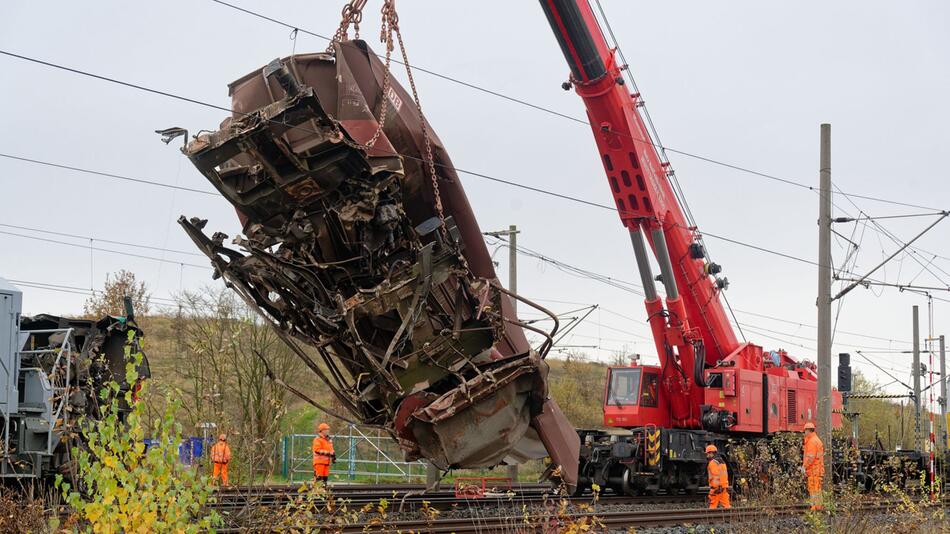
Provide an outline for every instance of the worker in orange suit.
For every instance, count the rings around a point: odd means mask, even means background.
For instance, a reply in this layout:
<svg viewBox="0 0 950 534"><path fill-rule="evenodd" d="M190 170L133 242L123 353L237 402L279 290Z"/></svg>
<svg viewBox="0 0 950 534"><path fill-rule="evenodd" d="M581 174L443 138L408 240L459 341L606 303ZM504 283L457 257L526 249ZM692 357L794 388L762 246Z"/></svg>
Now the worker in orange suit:
<svg viewBox="0 0 950 534"><path fill-rule="evenodd" d="M213 472L212 480L215 484L220 474L223 486L228 486L228 465L231 459L231 451L227 441L227 436L223 433L219 435L218 441L211 447L211 460L213 463Z"/></svg>
<svg viewBox="0 0 950 534"><path fill-rule="evenodd" d="M810 422L804 425L804 429L805 435L804 440L803 463L801 470L803 474L807 477L807 488L811 505L810 510L817 510L822 509L821 502L822 481L824 474L824 447L815 430L816 426Z"/></svg>
<svg viewBox="0 0 950 534"><path fill-rule="evenodd" d="M330 464L336 460L336 456L334 450L332 440L329 436L330 426L326 423L320 423L318 427L318 436L313 439L312 446L314 475L317 482L326 482L329 475Z"/></svg>
<svg viewBox="0 0 950 534"><path fill-rule="evenodd" d="M708 476L709 493L708 497L710 510L720 507L728 509L731 505L728 490L729 483L727 466L725 462L718 454L718 448L711 444L704 448L708 462L707 468Z"/></svg>

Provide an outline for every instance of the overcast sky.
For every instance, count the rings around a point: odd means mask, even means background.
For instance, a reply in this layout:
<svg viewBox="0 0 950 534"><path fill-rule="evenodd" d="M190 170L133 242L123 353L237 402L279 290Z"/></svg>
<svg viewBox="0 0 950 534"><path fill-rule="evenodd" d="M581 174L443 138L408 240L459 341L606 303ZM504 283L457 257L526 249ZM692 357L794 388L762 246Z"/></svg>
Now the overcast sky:
<svg viewBox="0 0 950 534"><path fill-rule="evenodd" d="M819 123L833 123L833 180L845 192L950 210L950 180L945 169L950 117L950 7L946 2L806 1L800 3L602 1L665 146L808 185L817 185ZM0 157L0 276L13 280L73 287L73 293L24 286L26 311L66 314L80 312L87 288L101 286L107 273L124 268L134 271L161 300L177 292L212 284L207 263L193 248L174 220L181 214L210 218L209 228L233 234L240 228L229 204L219 197L88 175ZM227 107L227 83L282 55L323 50L327 41L301 33L292 42L289 29L207 0L48 2L7 0L0 8L0 49ZM198 189L211 187L173 145L166 147L152 131L163 128L214 129L226 113L0 55L0 97L7 103L0 119L0 153ZM413 64L573 117L585 117L581 99L559 87L569 71L537 2L399 0L400 21ZM608 205L613 201L588 126L419 72L416 78L425 111L458 167ZM701 230L811 261L817 258L817 195L808 190L679 154L670 157ZM637 281L633 254L617 214L461 174L466 190L484 232L518 224L521 244L555 259L621 280ZM731 282L728 296L749 341L814 359L817 273L815 266L709 237L709 251ZM602 360L625 348L655 362L641 297L592 280L570 276L537 259L519 257L519 292L561 313L593 303L602 306L563 342ZM912 304L921 306L922 339L928 334L927 297L890 288L857 289L844 298L833 352L910 349ZM885 281L944 287L950 282L949 220L918 240L917 261L905 254L875 275ZM335 32L342 2L322 0L272 2L235 0L236 4L322 35ZM864 272L899 247L876 228L862 225L853 236L860 246L854 271ZM910 240L934 217L879 220L897 239ZM909 384L909 354L867 355ZM853 198L871 216L922 213L922 209ZM362 35L378 50L378 1L368 2ZM950 333L950 301L934 301L934 331ZM893 380L854 355L854 365L884 384ZM859 210L837 194L835 216L854 215ZM845 241L837 240L832 251L837 265L846 257ZM496 253L503 282L508 270L506 250ZM855 226L841 223L836 230L851 238ZM14 228L8 225L71 234L79 238ZM129 247L106 240L141 244L162 250ZM19 234L74 244L56 243L12 235Z"/></svg>

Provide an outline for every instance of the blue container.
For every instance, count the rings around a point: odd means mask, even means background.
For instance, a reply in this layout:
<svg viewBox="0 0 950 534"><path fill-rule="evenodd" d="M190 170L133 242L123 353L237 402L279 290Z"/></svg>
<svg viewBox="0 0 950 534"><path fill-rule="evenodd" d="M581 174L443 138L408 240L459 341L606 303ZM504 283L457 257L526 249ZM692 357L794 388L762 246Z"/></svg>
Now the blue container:
<svg viewBox="0 0 950 534"><path fill-rule="evenodd" d="M178 448L179 461L184 464L189 465L194 463L203 456L205 447L203 438L199 437L189 437L183 439Z"/></svg>
<svg viewBox="0 0 950 534"><path fill-rule="evenodd" d="M191 445L193 459L201 458L204 453L204 440L199 437L190 437L189 441Z"/></svg>
<svg viewBox="0 0 950 534"><path fill-rule="evenodd" d="M189 441L186 440L179 444L178 451L179 460L182 464L189 465L192 463L193 457Z"/></svg>
<svg viewBox="0 0 950 534"><path fill-rule="evenodd" d="M147 450L159 445L159 441L157 440L147 438L142 440Z"/></svg>

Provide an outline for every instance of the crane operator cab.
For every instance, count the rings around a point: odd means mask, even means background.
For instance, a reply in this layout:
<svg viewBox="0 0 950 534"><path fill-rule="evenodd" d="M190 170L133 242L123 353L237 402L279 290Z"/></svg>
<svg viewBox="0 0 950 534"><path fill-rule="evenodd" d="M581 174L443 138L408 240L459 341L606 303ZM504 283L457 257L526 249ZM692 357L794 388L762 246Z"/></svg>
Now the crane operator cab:
<svg viewBox="0 0 950 534"><path fill-rule="evenodd" d="M606 426L612 427L631 428L649 425L663 425L668 423L668 410L664 408L666 403L660 385L661 369L656 366L643 366L636 365L627 367L609 367L604 409L604 422Z"/></svg>

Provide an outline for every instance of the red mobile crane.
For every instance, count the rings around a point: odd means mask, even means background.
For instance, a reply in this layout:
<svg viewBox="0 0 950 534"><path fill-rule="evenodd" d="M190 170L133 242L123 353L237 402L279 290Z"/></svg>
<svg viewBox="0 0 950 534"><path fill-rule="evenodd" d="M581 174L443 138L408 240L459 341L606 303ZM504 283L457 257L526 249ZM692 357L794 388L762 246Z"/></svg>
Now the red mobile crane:
<svg viewBox="0 0 950 534"><path fill-rule="evenodd" d="M574 88L583 101L621 221L629 233L645 295L645 307L661 364L610 368L605 392L604 425L629 430L627 434L582 431L581 484L600 483L626 492L665 489L693 489L702 483L703 447L711 441L725 445L730 437L761 437L784 431L800 431L804 423L816 419L817 377L815 364L796 361L783 350L769 352L752 343L738 341L718 294L729 286L726 279L717 277L722 268L708 259L697 228L689 222L671 184L672 171L659 154L641 116L642 100L638 93L631 94L621 72L627 67L617 63L616 50L610 48L587 0L539 0L572 73L563 88ZM659 296L647 254L647 243L658 263L666 299ZM841 408L841 395L834 391L833 407ZM840 415L834 414L834 426L840 426Z"/></svg>

